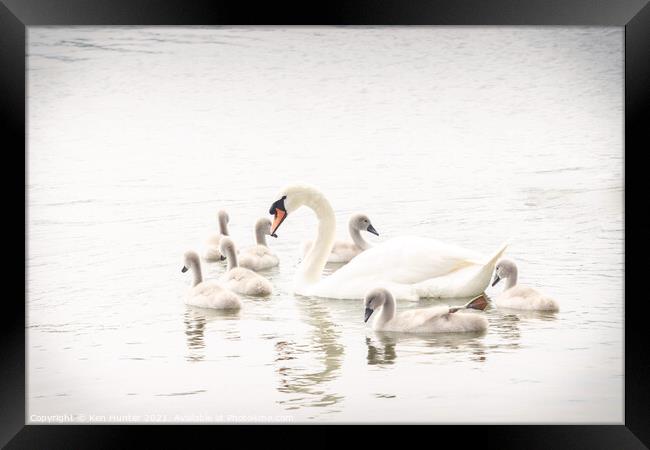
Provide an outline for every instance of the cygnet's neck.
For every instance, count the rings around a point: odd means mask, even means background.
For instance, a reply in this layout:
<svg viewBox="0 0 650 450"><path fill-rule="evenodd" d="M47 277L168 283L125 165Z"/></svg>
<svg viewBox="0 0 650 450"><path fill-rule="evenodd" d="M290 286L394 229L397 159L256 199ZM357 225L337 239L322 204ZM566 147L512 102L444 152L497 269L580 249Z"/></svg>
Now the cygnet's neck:
<svg viewBox="0 0 650 450"><path fill-rule="evenodd" d="M385 297L385 301L381 308L381 312L375 320L377 324L383 324L393 319L395 315L396 310L396 306L394 298L390 295Z"/></svg>
<svg viewBox="0 0 650 450"><path fill-rule="evenodd" d="M227 236L229 235L228 228L228 223L227 218L223 215L219 215L219 225L220 233L223 235Z"/></svg>
<svg viewBox="0 0 650 450"><path fill-rule="evenodd" d="M238 262L236 252L234 246L228 246L225 250L225 255L227 259L227 269L228 271L238 267Z"/></svg>
<svg viewBox="0 0 650 450"><path fill-rule="evenodd" d="M518 271L517 267L513 265L506 279L506 285L505 289L508 289L516 285L518 277Z"/></svg>
<svg viewBox="0 0 650 450"><path fill-rule="evenodd" d="M200 262L198 258L197 258L193 260L191 264L191 268L193 276L193 286L195 286L202 282L202 272Z"/></svg>
<svg viewBox="0 0 650 450"><path fill-rule="evenodd" d="M255 233L257 246L258 245L267 246L266 237L266 228L268 228L268 225L262 222L261 222L256 225Z"/></svg>
<svg viewBox="0 0 650 450"><path fill-rule="evenodd" d="M359 229L355 227L351 221L348 226L350 235L352 239L356 246L357 246L363 250L367 250L371 246L368 242L364 240Z"/></svg>

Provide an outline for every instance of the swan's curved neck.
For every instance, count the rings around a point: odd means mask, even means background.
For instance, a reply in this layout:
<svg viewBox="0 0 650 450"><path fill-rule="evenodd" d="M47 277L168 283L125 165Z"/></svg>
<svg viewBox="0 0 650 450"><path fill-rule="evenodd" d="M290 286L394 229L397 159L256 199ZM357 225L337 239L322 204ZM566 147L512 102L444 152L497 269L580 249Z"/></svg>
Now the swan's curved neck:
<svg viewBox="0 0 650 450"><path fill-rule="evenodd" d="M516 285L518 276L518 271L516 266L513 266L506 280L506 285L505 289L508 289Z"/></svg>
<svg viewBox="0 0 650 450"><path fill-rule="evenodd" d="M350 223L349 226L349 232L352 239L356 246L357 246L363 250L367 250L370 246L370 244L366 241L364 239L361 235L360 230L359 230Z"/></svg>
<svg viewBox="0 0 650 450"><path fill-rule="evenodd" d="M223 235L227 236L229 235L228 228L228 222L225 216L219 216L219 225L220 233Z"/></svg>
<svg viewBox="0 0 650 450"><path fill-rule="evenodd" d="M298 281L305 284L312 284L319 281L328 258L331 252L335 237L336 228L334 212L328 200L319 192L311 189L302 204L307 207L313 210L319 220L317 236L309 252L302 262L298 276Z"/></svg>
<svg viewBox="0 0 650 450"><path fill-rule="evenodd" d="M262 223L257 225L255 230L256 242L258 245L267 246L266 239L265 224Z"/></svg>
<svg viewBox="0 0 650 450"><path fill-rule="evenodd" d="M200 262L197 257L197 259L193 261L192 267L191 267L193 275L193 286L197 285L203 281L202 276L202 272Z"/></svg>
<svg viewBox="0 0 650 450"><path fill-rule="evenodd" d="M387 296L383 305L380 313L376 320L377 322L382 324L387 322L393 319L395 315L396 307L394 298L391 296Z"/></svg>
<svg viewBox="0 0 650 450"><path fill-rule="evenodd" d="M225 249L226 253L227 263L227 269L228 271L237 267L238 267L238 262L236 252L234 246L230 246Z"/></svg>

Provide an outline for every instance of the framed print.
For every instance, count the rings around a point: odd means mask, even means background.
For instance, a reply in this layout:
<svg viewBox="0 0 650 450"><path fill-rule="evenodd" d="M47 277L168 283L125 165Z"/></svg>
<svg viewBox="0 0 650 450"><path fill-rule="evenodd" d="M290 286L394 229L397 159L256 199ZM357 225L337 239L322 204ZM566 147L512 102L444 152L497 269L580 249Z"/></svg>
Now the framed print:
<svg viewBox="0 0 650 450"><path fill-rule="evenodd" d="M275 3L256 9L232 2L147 1L100 3L2 0L1 11L3 120L10 197L23 187L24 245L12 236L17 222L8 213L7 287L18 289L14 278L25 277L24 292L7 294L4 333L2 443L11 448L135 445L133 440L215 433L211 425L431 425L422 431L453 439L464 428L462 445L487 442L500 448L644 448L648 441L648 357L645 349L643 296L633 294L643 277L647 210L642 179L649 78L650 12L647 2L531 1L369 3L356 1L324 6L318 15ZM262 427L267 436L282 427ZM22 271L13 259L24 254Z"/></svg>

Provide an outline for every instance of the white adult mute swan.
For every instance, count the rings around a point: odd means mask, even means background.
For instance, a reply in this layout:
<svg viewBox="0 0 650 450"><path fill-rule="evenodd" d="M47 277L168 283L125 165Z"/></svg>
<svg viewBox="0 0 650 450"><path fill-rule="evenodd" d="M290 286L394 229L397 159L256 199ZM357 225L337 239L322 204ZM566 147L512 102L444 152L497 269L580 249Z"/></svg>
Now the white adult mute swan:
<svg viewBox="0 0 650 450"><path fill-rule="evenodd" d="M378 311L371 327L376 331L384 331L414 333L448 333L485 331L489 325L487 319L481 315L468 313L459 313L458 311L469 309L484 310L488 303L484 295L479 296L460 307L439 306L417 309L413 309L398 313L396 311L396 304L393 296L387 289L378 288L370 291L364 299L365 313L364 319L365 323L375 311Z"/></svg>
<svg viewBox="0 0 650 450"><path fill-rule="evenodd" d="M365 250L369 249L372 245L364 239L360 232L365 231L379 236L378 232L376 231L367 215L363 214L355 214L350 217L348 225L349 233L353 242L345 241L335 241L331 252L328 258L327 262L338 263L346 263ZM313 241L306 241L303 246L303 258L310 251L313 244Z"/></svg>
<svg viewBox="0 0 650 450"><path fill-rule="evenodd" d="M506 279L506 285L504 291L496 298L495 303L498 307L524 310L547 311L551 311L555 312L559 311L559 304L553 299L543 295L534 289L529 287L517 284L517 280L518 270L516 265L512 260L503 259L496 265L494 280L491 286L495 286L501 279Z"/></svg>
<svg viewBox="0 0 650 450"><path fill-rule="evenodd" d="M347 264L326 278L321 279L322 272L331 251L335 236L335 215L329 202L317 188L306 185L291 185L283 190L268 212L275 216L270 234L276 234L279 227L289 214L304 206L313 210L318 219L318 232L313 246L300 265L295 279L294 292L301 295L343 299L363 299L366 292L375 287L389 288L397 299L416 300L427 297L441 298L462 297L473 297L483 292L488 285L497 260L505 250L505 245L488 258L475 252L427 238L415 237L398 237L376 245L358 255Z"/></svg>

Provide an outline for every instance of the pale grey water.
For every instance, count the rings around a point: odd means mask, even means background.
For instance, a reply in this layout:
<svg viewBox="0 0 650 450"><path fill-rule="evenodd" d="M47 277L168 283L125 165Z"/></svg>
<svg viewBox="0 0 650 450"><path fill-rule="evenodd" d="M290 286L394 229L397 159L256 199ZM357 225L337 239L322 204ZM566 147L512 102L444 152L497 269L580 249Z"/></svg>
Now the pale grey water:
<svg viewBox="0 0 650 450"><path fill-rule="evenodd" d="M622 423L623 407L623 28L450 27L374 28L171 28L30 28L28 35L28 191L27 420L34 424L46 415L69 414L73 421L182 421L272 420L353 422L514 423ZM299 181L313 183L326 193L337 213L339 236L345 236L348 214L364 210L380 233L379 241L404 234L428 236L489 253L505 240L511 244L507 254L518 261L521 281L555 297L562 307L559 314L524 314L488 309L489 329L483 336L379 336L364 325L361 302L294 297L289 290L299 257L300 243L315 233L316 218L302 210L288 218L270 244L280 257L281 266L267 273L276 290L270 299L246 299L240 314L226 315L185 306L181 300L191 278L180 272L184 250L200 247L215 225L218 207L230 211L232 236L240 246L252 244L254 220L266 214L282 185ZM401 309L440 303L431 300L397 305ZM215 277L224 269L216 263L203 269ZM499 285L486 291L492 297L503 289Z"/></svg>

